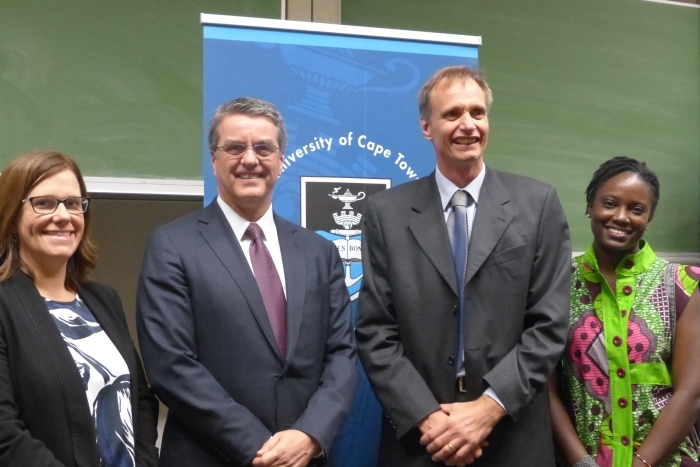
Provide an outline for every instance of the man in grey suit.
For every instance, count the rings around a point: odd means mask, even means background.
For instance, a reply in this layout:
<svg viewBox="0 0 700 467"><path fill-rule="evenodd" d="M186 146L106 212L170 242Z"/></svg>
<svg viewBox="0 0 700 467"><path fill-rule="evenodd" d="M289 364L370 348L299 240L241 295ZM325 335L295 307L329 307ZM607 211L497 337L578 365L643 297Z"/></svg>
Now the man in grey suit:
<svg viewBox="0 0 700 467"><path fill-rule="evenodd" d="M566 340L571 256L567 223L554 188L534 180L486 168L483 159L489 132L488 113L492 100L491 91L481 75L466 67L450 67L438 71L421 89L419 96L422 134L434 145L437 168L433 174L368 198L362 223L363 277L356 334L360 358L386 415L383 424L379 466L407 466L458 465L547 467L554 465L547 394L543 388L560 357Z"/></svg>
<svg viewBox="0 0 700 467"><path fill-rule="evenodd" d="M161 466L213 467L218 466L301 466L323 462L350 407L358 379L348 297L341 260L335 246L315 233L285 221L271 211L272 190L281 172L286 136L281 117L273 104L252 98L240 98L219 106L211 122L209 144L219 197L205 208L158 229L149 238L139 284L137 306L139 338L147 375L159 398L169 407L161 451Z"/></svg>

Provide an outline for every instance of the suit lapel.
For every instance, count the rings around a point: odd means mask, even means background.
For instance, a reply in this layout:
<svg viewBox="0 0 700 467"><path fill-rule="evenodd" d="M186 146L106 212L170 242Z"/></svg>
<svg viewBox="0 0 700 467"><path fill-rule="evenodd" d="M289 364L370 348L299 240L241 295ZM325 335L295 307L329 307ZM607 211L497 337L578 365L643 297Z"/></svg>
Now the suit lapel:
<svg viewBox="0 0 700 467"><path fill-rule="evenodd" d="M297 234L300 227L285 221L274 215L282 257L286 284L288 341L287 362L289 362L294 353L298 340L306 289L305 284L306 276L304 251Z"/></svg>
<svg viewBox="0 0 700 467"><path fill-rule="evenodd" d="M472 232L470 239L468 252L467 271L465 282L468 283L476 273L493 250L510 223L514 216L508 205L510 198L507 191L500 181L496 172L487 169L485 179L481 190Z"/></svg>
<svg viewBox="0 0 700 467"><path fill-rule="evenodd" d="M238 241L234 238L234 234L226 218L215 200L201 212L199 219L201 234L229 273L247 302L253 315L274 352L278 354L278 350L269 319L256 281Z"/></svg>
<svg viewBox="0 0 700 467"><path fill-rule="evenodd" d="M61 383L63 393L56 396L63 398L69 419L76 456L76 465L95 465L99 457L95 443L84 444L83 439L84 433L94 433L92 418L81 379L74 360L43 299L38 292L30 278L23 273L17 273L11 280L23 306L23 312L27 313L38 334L44 349L49 353Z"/></svg>
<svg viewBox="0 0 700 467"><path fill-rule="evenodd" d="M416 214L409 221L409 227L419 245L441 275L457 296L458 292L450 244L444 215L434 173L429 177L422 179L411 207Z"/></svg>

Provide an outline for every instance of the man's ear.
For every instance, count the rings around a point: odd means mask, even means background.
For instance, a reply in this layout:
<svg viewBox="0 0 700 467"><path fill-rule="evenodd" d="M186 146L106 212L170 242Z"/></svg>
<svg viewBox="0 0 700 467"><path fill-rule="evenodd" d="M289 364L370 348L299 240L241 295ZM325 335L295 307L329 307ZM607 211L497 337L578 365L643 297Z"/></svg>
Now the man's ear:
<svg viewBox="0 0 700 467"><path fill-rule="evenodd" d="M432 139L429 122L423 117L421 115L420 120L421 131L426 139L432 141Z"/></svg>
<svg viewBox="0 0 700 467"><path fill-rule="evenodd" d="M215 151L210 150L210 154L211 158L212 167L215 173L214 161L215 163Z"/></svg>
<svg viewBox="0 0 700 467"><path fill-rule="evenodd" d="M280 152L280 166L279 173L277 177L279 178L281 175L283 171L284 161L284 156L283 152Z"/></svg>

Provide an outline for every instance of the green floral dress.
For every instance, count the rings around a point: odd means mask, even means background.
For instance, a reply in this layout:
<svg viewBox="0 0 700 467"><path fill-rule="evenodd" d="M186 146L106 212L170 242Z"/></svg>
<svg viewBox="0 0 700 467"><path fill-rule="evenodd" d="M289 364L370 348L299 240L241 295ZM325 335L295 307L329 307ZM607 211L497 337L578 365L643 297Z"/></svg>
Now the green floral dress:
<svg viewBox="0 0 700 467"><path fill-rule="evenodd" d="M639 253L624 256L616 270L616 295L600 274L593 248L573 260L571 290L572 296L568 340L563 362L564 399L573 418L579 437L588 451L601 467L630 467L633 460L633 449L642 443L660 412L673 394L670 368L675 324L685 308L700 279L700 268L673 264L657 257L647 243L642 241ZM693 430L676 453L654 467L698 466L699 439Z"/></svg>

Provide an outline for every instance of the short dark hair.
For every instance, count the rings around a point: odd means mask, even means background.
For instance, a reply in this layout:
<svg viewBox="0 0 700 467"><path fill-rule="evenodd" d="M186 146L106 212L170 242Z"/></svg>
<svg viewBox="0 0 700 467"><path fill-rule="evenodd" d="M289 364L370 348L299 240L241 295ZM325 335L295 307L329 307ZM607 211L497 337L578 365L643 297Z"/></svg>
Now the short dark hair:
<svg viewBox="0 0 700 467"><path fill-rule="evenodd" d="M286 132L281 114L272 103L260 99L249 97L242 97L226 102L217 108L211 120L208 138L210 151L215 151L219 140L219 127L222 121L226 116L240 114L255 117L264 117L270 120L275 126L277 130L277 142L280 149L280 153L283 153L287 142Z"/></svg>
<svg viewBox="0 0 700 467"><path fill-rule="evenodd" d="M54 151L39 151L23 155L10 162L0 175L0 281L8 280L20 269L34 279L33 270L19 257L19 241L17 235L17 223L23 200L35 186L43 180L66 170L72 172L76 177L80 187L81 196L87 197L87 190L81 173L76 163L67 155ZM86 281L91 270L95 267L98 255L98 249L90 239L91 209L90 203L84 215L84 231L79 246L68 261L65 283L67 289L75 291L79 285Z"/></svg>
<svg viewBox="0 0 700 467"><path fill-rule="evenodd" d="M649 219L653 217L656 208L660 197L660 186L659 181L655 173L648 168L645 162L641 162L633 158L622 156L618 156L603 162L595 172L588 186L585 191L587 206L592 204L598 189L604 182L617 175L624 172L631 172L640 176L651 188L653 196Z"/></svg>
<svg viewBox="0 0 700 467"><path fill-rule="evenodd" d="M419 92L418 101L419 99L419 109L421 117L427 121L430 121L430 116L431 110L430 105L430 101L432 90L443 80L450 82L454 80L460 80L464 81L471 79L477 83L484 93L485 97L486 110L489 111L493 102L493 96L488 84L481 73L466 66L450 66L439 70L424 84Z"/></svg>

